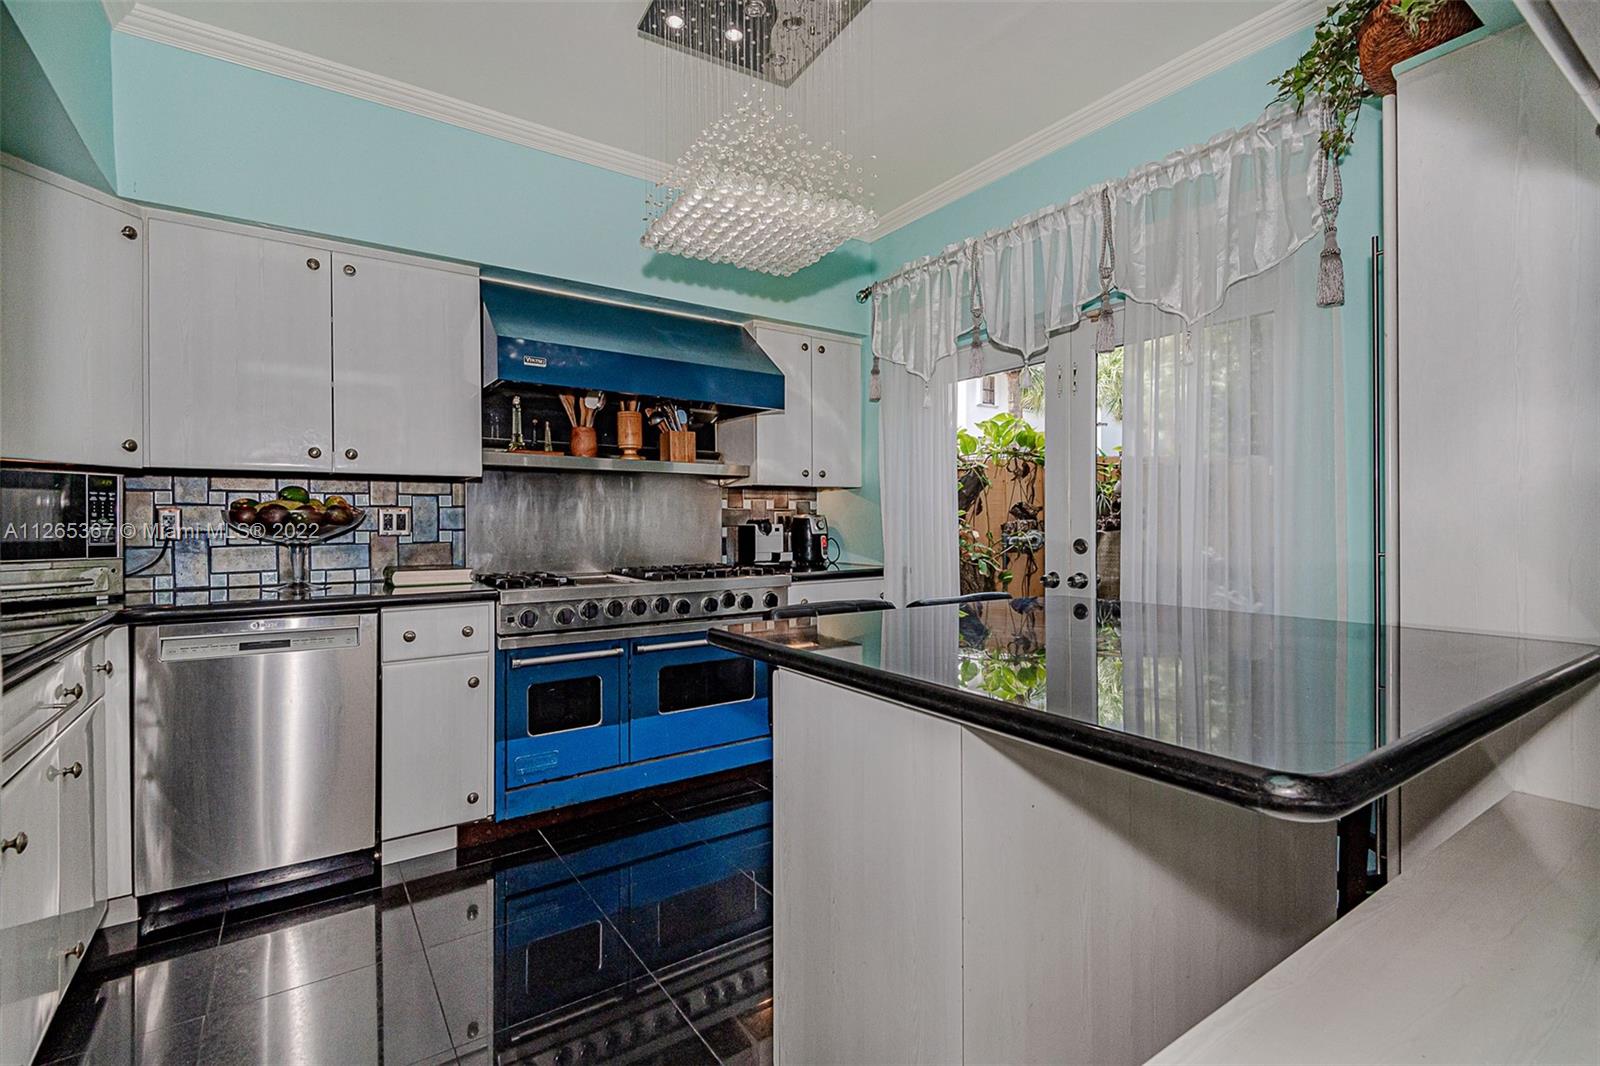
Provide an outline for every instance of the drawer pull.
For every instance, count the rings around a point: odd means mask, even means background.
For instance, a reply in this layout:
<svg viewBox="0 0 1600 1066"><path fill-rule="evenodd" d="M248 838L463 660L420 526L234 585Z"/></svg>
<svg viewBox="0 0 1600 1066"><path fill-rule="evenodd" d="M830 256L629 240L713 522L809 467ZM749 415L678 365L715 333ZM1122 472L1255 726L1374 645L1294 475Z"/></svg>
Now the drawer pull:
<svg viewBox="0 0 1600 1066"><path fill-rule="evenodd" d="M635 650L639 654L687 649L708 646L709 642L706 638L663 643L651 645L636 645Z"/></svg>
<svg viewBox="0 0 1600 1066"><path fill-rule="evenodd" d="M467 684L469 688L476 689L480 684L480 680L476 675L468 678Z"/></svg>
<svg viewBox="0 0 1600 1066"><path fill-rule="evenodd" d="M114 662L109 660L101 664L95 666L95 671L110 676L114 671Z"/></svg>
<svg viewBox="0 0 1600 1066"><path fill-rule="evenodd" d="M514 670L526 667L619 657L624 654L621 647L608 649L516 659L512 660L510 665Z"/></svg>
<svg viewBox="0 0 1600 1066"><path fill-rule="evenodd" d="M69 688L63 687L61 695L69 697L73 703L81 698L84 691L82 683L77 683Z"/></svg>
<svg viewBox="0 0 1600 1066"><path fill-rule="evenodd" d="M18 832L14 837L0 841L0 855L9 850L15 850L19 855L26 851L29 841L26 832Z"/></svg>
<svg viewBox="0 0 1600 1066"><path fill-rule="evenodd" d="M472 921L477 919L480 913L478 904L474 903L468 906L466 913L467 920ZM473 793L469 798L469 802L476 802L477 793Z"/></svg>
<svg viewBox="0 0 1600 1066"><path fill-rule="evenodd" d="M73 948L63 953L64 957L81 959L85 951L85 942L79 941Z"/></svg>
<svg viewBox="0 0 1600 1066"><path fill-rule="evenodd" d="M403 641L410 643L415 641L417 635L415 631L411 630L407 630L402 635Z"/></svg>
<svg viewBox="0 0 1600 1066"><path fill-rule="evenodd" d="M81 777L83 770L83 766L80 760L70 766L58 768L54 767L50 768L47 773L47 777L52 780L58 777L69 777L76 778Z"/></svg>
<svg viewBox="0 0 1600 1066"><path fill-rule="evenodd" d="M462 626L461 633L464 638L471 638L474 634L475 631L473 625Z"/></svg>

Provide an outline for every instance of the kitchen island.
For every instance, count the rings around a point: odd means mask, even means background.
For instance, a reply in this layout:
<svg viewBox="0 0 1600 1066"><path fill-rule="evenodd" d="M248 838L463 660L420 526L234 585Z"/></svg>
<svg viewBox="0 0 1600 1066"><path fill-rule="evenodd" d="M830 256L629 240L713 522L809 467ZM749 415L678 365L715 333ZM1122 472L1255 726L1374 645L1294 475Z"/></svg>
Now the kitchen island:
<svg viewBox="0 0 1600 1066"><path fill-rule="evenodd" d="M711 632L712 643L773 663L777 1037L779 1054L798 1061L1143 1062L1334 921L1340 881L1334 823L1465 747L1600 673L1600 649L1576 644L1233 613L1068 600L1011 601L752 623Z"/></svg>

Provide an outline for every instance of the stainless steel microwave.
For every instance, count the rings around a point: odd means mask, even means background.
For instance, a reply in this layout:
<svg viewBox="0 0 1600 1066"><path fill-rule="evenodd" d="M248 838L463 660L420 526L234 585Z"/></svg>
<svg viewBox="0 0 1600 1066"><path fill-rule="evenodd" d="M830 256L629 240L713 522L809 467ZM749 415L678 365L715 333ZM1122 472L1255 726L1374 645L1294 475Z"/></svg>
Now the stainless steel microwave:
<svg viewBox="0 0 1600 1066"><path fill-rule="evenodd" d="M118 475L28 467L0 467L0 589L6 599L117 595L122 592L121 479Z"/></svg>

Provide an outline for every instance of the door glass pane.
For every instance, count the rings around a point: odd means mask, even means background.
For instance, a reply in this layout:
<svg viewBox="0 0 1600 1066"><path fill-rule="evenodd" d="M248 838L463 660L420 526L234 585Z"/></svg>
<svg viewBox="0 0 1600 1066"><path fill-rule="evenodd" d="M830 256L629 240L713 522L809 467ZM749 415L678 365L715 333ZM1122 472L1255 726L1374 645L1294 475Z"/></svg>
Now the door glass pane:
<svg viewBox="0 0 1600 1066"><path fill-rule="evenodd" d="M1044 465L1046 402L1046 369L1041 363L957 382L957 546L962 594L1002 590L1020 598L1042 594L1044 569Z"/></svg>
<svg viewBox="0 0 1600 1066"><path fill-rule="evenodd" d="M1095 409L1095 450L1096 597L1102 600L1120 600L1122 506L1123 382L1124 349L1120 346L1112 351L1096 355Z"/></svg>
<svg viewBox="0 0 1600 1066"><path fill-rule="evenodd" d="M529 684L527 691L527 732L530 737L573 729L601 725L603 718L602 697L602 678L592 675L582 677Z"/></svg>
<svg viewBox="0 0 1600 1066"><path fill-rule="evenodd" d="M681 664L662 668L658 680L658 704L661 714L696 708L753 699L755 692L754 661L741 657Z"/></svg>

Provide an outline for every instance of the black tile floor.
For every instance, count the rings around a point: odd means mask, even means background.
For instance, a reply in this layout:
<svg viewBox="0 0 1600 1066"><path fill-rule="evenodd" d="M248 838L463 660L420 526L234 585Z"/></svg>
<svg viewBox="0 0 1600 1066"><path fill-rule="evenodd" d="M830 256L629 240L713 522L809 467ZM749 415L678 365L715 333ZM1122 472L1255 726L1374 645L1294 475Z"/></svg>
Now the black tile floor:
<svg viewBox="0 0 1600 1066"><path fill-rule="evenodd" d="M772 995L771 800L760 768L749 775L638 802L488 846L385 867L382 886L264 916L232 917L201 933L106 954L75 980L38 1057L37 1062L149 1064L247 1063L286 1064L530 1062L560 1066L609 1061L654 1064L771 1062Z"/></svg>

